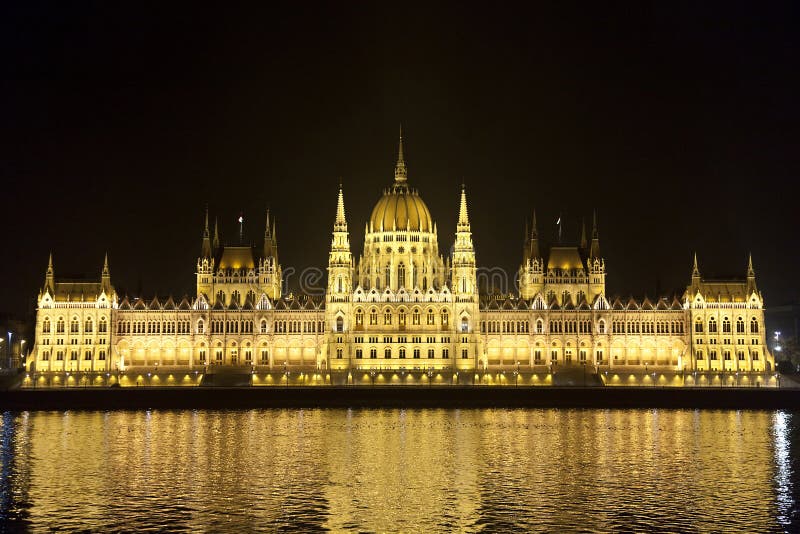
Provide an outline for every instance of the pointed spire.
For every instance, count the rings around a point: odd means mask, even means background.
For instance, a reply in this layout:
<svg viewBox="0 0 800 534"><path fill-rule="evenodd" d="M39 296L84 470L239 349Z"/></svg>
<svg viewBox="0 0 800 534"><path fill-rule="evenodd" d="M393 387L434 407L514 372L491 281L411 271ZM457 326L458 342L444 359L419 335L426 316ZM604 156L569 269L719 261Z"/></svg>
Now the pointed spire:
<svg viewBox="0 0 800 534"><path fill-rule="evenodd" d="M268 207L266 213L265 234L265 239L269 238L271 236L270 225L270 211Z"/></svg>
<svg viewBox="0 0 800 534"><path fill-rule="evenodd" d="M336 225L341 225L346 226L346 221L342 186L340 181L338 195L337 206L335 222Z"/></svg>
<svg viewBox="0 0 800 534"><path fill-rule="evenodd" d="M534 208L533 212L532 217L531 235L530 233L531 239L538 239L538 231L537 227L536 212Z"/></svg>
<svg viewBox="0 0 800 534"><path fill-rule="evenodd" d="M596 210L593 210L592 231L591 244L590 249L589 256L593 258L600 258L599 237Z"/></svg>
<svg viewBox="0 0 800 534"><path fill-rule="evenodd" d="M206 206L204 226L201 248L201 257L208 258L212 256L212 250L209 229L209 215L208 206Z"/></svg>
<svg viewBox="0 0 800 534"><path fill-rule="evenodd" d="M106 251L105 255L103 268L102 272L102 276L106 277L111 275L110 274L108 260L108 255Z"/></svg>
<svg viewBox="0 0 800 534"><path fill-rule="evenodd" d="M465 191L465 186L463 183L461 189L461 194L459 211L458 224L459 228L464 228L468 230L470 224L468 215L466 194Z"/></svg>
<svg viewBox="0 0 800 534"><path fill-rule="evenodd" d="M54 274L53 273L53 259L52 252L50 252L49 257L47 271L46 271L48 275Z"/></svg>
<svg viewBox="0 0 800 534"><path fill-rule="evenodd" d="M700 276L700 272L698 266L697 256L696 251L694 254L693 261L692 278L699 278Z"/></svg>
<svg viewBox="0 0 800 534"><path fill-rule="evenodd" d="M581 224L581 230L580 247L582 251L586 250L588 245L586 233L586 229L585 220L582 219Z"/></svg>
<svg viewBox="0 0 800 534"><path fill-rule="evenodd" d="M404 160L403 145L402 130L402 126L400 126L399 144L398 153L398 158L395 170L395 183L405 183L407 180L407 170L406 165Z"/></svg>
<svg viewBox="0 0 800 534"><path fill-rule="evenodd" d="M218 220L215 216L214 233L212 245L214 251L216 251L219 247L219 239L218 224Z"/></svg>
<svg viewBox="0 0 800 534"><path fill-rule="evenodd" d="M750 253L749 252L748 256L747 277L755 277L755 274L752 262L752 254Z"/></svg>

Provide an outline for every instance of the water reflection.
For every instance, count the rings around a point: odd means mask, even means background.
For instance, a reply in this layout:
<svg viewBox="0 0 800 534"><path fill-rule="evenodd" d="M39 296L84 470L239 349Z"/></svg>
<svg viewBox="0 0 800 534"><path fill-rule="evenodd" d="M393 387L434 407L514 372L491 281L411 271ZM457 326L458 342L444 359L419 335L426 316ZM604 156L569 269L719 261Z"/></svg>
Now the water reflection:
<svg viewBox="0 0 800 534"><path fill-rule="evenodd" d="M8 529L226 531L484 531L515 530L780 531L797 529L797 455L800 439L797 414L780 412L631 410L255 410L247 411L183 411L4 413L0 419L0 519Z"/></svg>

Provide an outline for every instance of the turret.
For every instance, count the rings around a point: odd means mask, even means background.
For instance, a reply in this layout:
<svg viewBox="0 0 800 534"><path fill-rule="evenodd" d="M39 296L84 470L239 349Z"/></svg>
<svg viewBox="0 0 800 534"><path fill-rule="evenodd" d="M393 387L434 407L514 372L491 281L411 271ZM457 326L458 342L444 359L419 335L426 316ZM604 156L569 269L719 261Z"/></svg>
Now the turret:
<svg viewBox="0 0 800 534"><path fill-rule="evenodd" d="M44 288L45 291L49 290L53 294L55 289L54 272L53 264L52 251L49 256L48 265L46 272Z"/></svg>
<svg viewBox="0 0 800 534"><path fill-rule="evenodd" d="M274 217L270 218L270 212L267 208L266 216L263 247L263 253L258 265L258 270L259 284L261 289L269 298L276 299L280 297L282 292L282 271L278 257L278 249L276 231L276 220Z"/></svg>
<svg viewBox="0 0 800 534"><path fill-rule="evenodd" d="M754 292L758 292L756 285L755 277L755 273L752 262L752 256L750 253L748 256L747 275L746 273L747 281L747 292L748 296Z"/></svg>
<svg viewBox="0 0 800 534"><path fill-rule="evenodd" d="M327 326L326 331L330 332L328 345L328 368L343 369L349 365L349 353L346 361L344 357L345 343L345 336L351 329L350 321L351 315L351 303L353 288L353 261L350 249L348 229L346 219L342 188L340 184L338 194L336 212L334 220L328 267L328 281L326 295L325 317Z"/></svg>
<svg viewBox="0 0 800 534"><path fill-rule="evenodd" d="M451 289L458 300L477 302L476 260L474 247L471 237L471 229L469 220L465 188L462 184L455 243L452 255L452 265L451 270L452 274Z"/></svg>
<svg viewBox="0 0 800 534"><path fill-rule="evenodd" d="M523 252L523 260L518 275L519 290L521 298L530 299L543 289L544 268L543 270L544 263L540 253L536 213L534 209L532 216L530 231L526 228L525 242Z"/></svg>
<svg viewBox="0 0 800 534"><path fill-rule="evenodd" d="M605 264L600 252L599 237L596 210L593 213L591 243L587 260L587 266L589 277L589 296L590 302L595 296L605 293Z"/></svg>
<svg viewBox="0 0 800 534"><path fill-rule="evenodd" d="M106 252L103 268L101 274L101 286L102 290L109 294L111 290L110 273L108 261L108 256Z"/></svg>

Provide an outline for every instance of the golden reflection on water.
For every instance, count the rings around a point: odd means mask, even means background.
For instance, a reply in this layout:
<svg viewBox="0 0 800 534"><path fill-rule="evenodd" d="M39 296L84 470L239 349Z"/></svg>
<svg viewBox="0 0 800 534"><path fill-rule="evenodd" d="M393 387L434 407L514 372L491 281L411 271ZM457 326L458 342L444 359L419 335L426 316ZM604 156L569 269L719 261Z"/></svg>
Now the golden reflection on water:
<svg viewBox="0 0 800 534"><path fill-rule="evenodd" d="M792 451L800 441L797 415L781 412L637 410L346 410L154 411L3 413L0 435L0 519L12 526L42 531L47 529L222 531L281 530L435 531L563 530L780 531L793 526L796 498Z"/></svg>

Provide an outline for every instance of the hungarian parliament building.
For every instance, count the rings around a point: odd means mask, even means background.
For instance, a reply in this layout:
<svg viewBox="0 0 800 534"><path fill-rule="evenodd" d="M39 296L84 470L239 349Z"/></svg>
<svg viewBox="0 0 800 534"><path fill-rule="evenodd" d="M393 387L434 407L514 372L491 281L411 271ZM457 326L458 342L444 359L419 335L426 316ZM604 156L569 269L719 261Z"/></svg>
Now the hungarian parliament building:
<svg viewBox="0 0 800 534"><path fill-rule="evenodd" d="M685 292L678 296L624 300L606 295L606 269L596 222L576 245L541 246L535 216L528 227L514 294L480 294L466 192L462 187L452 253L446 257L440 253L437 227L422 196L408 182L401 135L394 179L377 201L367 224L361 256L355 257L351 249L343 190L339 188L333 225L324 298L284 292L274 221L267 215L263 245L221 245L216 227L210 232L207 212L196 267L196 295L182 298L129 298L114 291L107 258L97 280L59 280L51 256L38 298L35 343L27 370L42 373L96 372L105 373L150 369L209 370L215 366L250 368L253 373L274 371L319 372L444 370L452 373L505 370L534 373L573 367L638 372L649 369L676 372L769 372L775 363L766 346L762 296L757 287L752 261L744 262L740 280L710 280L703 277L695 259Z"/></svg>

